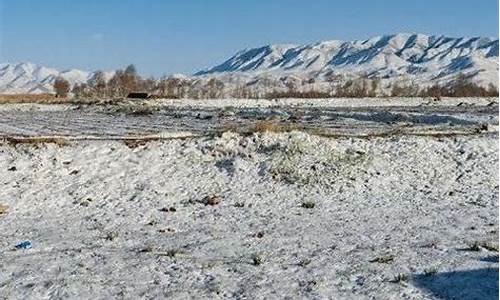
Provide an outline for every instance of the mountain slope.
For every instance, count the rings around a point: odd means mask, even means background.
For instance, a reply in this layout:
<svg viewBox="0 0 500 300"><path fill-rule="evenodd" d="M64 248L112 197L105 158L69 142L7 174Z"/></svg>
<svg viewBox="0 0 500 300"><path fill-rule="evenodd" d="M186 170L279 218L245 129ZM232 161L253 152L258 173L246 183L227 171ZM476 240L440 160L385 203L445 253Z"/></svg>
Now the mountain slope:
<svg viewBox="0 0 500 300"><path fill-rule="evenodd" d="M466 74L474 81L482 85L486 85L490 83L497 85L498 63L498 40L478 37L470 38L453 38L442 36L429 36L421 34L397 34L377 37L361 41L330 41L307 45L277 45L245 50L241 51L223 63L212 68L198 72L195 76L204 76L217 75L226 78L230 75L235 76L241 75L258 77L265 76L280 76L292 74L299 77L306 77L324 81L335 75L341 75L383 79L390 81L406 79L425 84L437 83L446 84L455 78L460 72Z"/></svg>
<svg viewBox="0 0 500 300"><path fill-rule="evenodd" d="M216 78L224 83L223 95L229 95L234 91L243 87L252 89L258 95L278 90L287 90L291 85L300 90L330 91L333 85L342 83L349 79L362 78L379 80L379 92L385 93L395 84L417 84L424 87L433 84L446 85L452 83L460 73L464 74L473 82L483 86L492 84L498 87L498 68L499 44L497 39L477 37L469 38L456 38L418 34L396 34L376 37L367 40L351 41L328 41L305 45L282 44L243 50L219 65L199 72L185 79L200 88L212 78ZM0 94L15 93L52 93L54 80L60 75L72 84L89 82L97 73L77 70L60 71L28 63L0 64ZM115 72L105 72L106 79L110 79Z"/></svg>
<svg viewBox="0 0 500 300"><path fill-rule="evenodd" d="M95 73L78 70L75 69L63 71L59 71L55 69L36 65L31 63L5 64L0 64L0 93L8 94L27 93L35 94L40 93L53 93L53 84L56 78L60 76L68 81L72 86L79 83L86 83L94 77ZM111 77L113 72L104 73L108 79Z"/></svg>

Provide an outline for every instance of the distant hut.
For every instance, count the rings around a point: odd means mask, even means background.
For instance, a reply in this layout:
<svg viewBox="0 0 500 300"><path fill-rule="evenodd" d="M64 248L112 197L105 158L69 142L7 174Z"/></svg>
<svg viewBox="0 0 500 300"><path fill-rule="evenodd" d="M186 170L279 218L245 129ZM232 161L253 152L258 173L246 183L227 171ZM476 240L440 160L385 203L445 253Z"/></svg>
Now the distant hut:
<svg viewBox="0 0 500 300"><path fill-rule="evenodd" d="M127 97L127 98L132 99L148 99L152 96L149 93L145 92L130 92Z"/></svg>

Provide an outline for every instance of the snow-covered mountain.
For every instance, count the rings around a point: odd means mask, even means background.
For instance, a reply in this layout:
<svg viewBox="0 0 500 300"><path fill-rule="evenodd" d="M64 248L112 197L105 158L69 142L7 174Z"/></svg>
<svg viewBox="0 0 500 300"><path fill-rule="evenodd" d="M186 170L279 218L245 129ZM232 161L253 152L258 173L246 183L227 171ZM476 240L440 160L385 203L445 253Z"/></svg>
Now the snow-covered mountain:
<svg viewBox="0 0 500 300"><path fill-rule="evenodd" d="M306 45L271 45L241 51L220 65L196 73L197 76L216 76L225 81L236 81L240 78L255 82L264 77L273 78L287 76L317 81L323 81L340 76L371 78L379 78L386 82L409 81L425 85L435 83L446 84L453 80L460 72L466 75L473 81L482 85L492 83L498 86L498 39L477 37L469 38L454 38L443 36L431 36L420 34L397 34L375 37L367 40L347 41L329 41Z"/></svg>
<svg viewBox="0 0 500 300"><path fill-rule="evenodd" d="M224 83L224 93L228 95L236 89L244 87L263 92L284 89L292 85L298 86L298 90L328 90L333 83L352 78L380 79L379 89L383 91L395 83L402 84L415 84L425 86L437 83L443 85L449 84L461 73L467 76L470 80L483 86L491 83L498 87L499 53L499 43L497 39L479 37L467 38L455 38L443 36L431 36L420 34L397 34L375 37L367 40L349 41L329 41L306 45L272 45L240 51L223 63L183 78L192 81L194 85L202 85L212 78L217 78ZM73 84L87 82L95 76L95 72L88 72L77 70L60 71L30 63L0 64L0 93L42 93L53 92L53 83L59 75ZM105 77L110 79L115 72L105 72Z"/></svg>
<svg viewBox="0 0 500 300"><path fill-rule="evenodd" d="M7 94L30 93L34 94L45 93L53 93L53 84L55 80L59 76L67 80L73 85L79 83L85 83L92 79L95 75L95 72L88 72L75 69L63 71L59 71L55 69L36 65L32 63L24 63L10 64L4 63L0 65L0 94ZM105 77L109 79L113 74L113 72L105 72Z"/></svg>

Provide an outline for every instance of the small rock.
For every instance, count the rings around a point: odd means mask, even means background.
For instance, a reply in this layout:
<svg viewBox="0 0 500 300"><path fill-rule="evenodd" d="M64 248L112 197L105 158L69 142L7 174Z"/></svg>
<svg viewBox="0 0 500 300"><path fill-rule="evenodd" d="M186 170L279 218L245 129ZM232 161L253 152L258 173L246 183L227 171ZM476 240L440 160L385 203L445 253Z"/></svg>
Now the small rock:
<svg viewBox="0 0 500 300"><path fill-rule="evenodd" d="M9 206L8 205L0 204L0 216L3 215L7 214Z"/></svg>
<svg viewBox="0 0 500 300"><path fill-rule="evenodd" d="M16 166L13 166L7 169L9 171L17 171L17 170Z"/></svg>
<svg viewBox="0 0 500 300"><path fill-rule="evenodd" d="M206 205L214 206L219 204L221 201L221 197L217 195L213 195L211 196L206 196L201 202Z"/></svg>
<svg viewBox="0 0 500 300"><path fill-rule="evenodd" d="M303 202L301 205L302 208L311 209L315 208L315 204L314 202L306 201L308 202Z"/></svg>
<svg viewBox="0 0 500 300"><path fill-rule="evenodd" d="M158 211L163 212L176 212L176 208L175 207L171 207L167 208L168 207L164 207L162 208Z"/></svg>
<svg viewBox="0 0 500 300"><path fill-rule="evenodd" d="M254 235L254 237L259 238L259 239L264 237L264 232L258 232L258 233Z"/></svg>

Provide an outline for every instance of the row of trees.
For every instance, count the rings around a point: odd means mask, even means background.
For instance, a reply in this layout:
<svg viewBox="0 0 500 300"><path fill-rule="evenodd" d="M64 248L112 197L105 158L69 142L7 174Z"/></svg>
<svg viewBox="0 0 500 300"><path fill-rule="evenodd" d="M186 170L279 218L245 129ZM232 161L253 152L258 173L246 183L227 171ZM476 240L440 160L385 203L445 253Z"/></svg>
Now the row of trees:
<svg viewBox="0 0 500 300"><path fill-rule="evenodd" d="M346 79L338 75L333 75L324 82L318 85L314 78L302 79L291 76L279 78L264 77L252 82L233 82L229 87L216 77L211 79L172 77L156 80L152 78L142 79L134 65L130 65L123 70L119 70L109 79L104 72L97 72L88 83L76 84L72 89L68 81L58 77L53 85L58 97L67 97L70 91L78 98L115 98L126 97L130 92L139 91L147 92L155 97L164 98L184 98L199 99L228 97L233 98L297 98L364 97L390 96L395 97L432 97L436 98L445 97L498 96L498 89L492 84L485 88L469 81L465 75L460 73L451 85L441 86L437 84L429 87L420 87L417 83L397 82L388 87L381 88L381 80L364 78Z"/></svg>
<svg viewBox="0 0 500 300"><path fill-rule="evenodd" d="M108 80L107 80L105 73L101 71L96 72L92 79L87 83L77 84L74 86L72 91L75 97L84 98L96 97L105 98L125 97L129 93L133 91L141 91L139 90L149 91L153 89L156 82L154 79L142 79L138 74L136 67L134 65L130 65L123 70L117 70L113 76Z"/></svg>
<svg viewBox="0 0 500 300"><path fill-rule="evenodd" d="M421 87L415 83L394 82L386 91L380 91L380 80L376 79L368 80L364 79L348 80L342 83L335 85L327 92L314 90L300 91L293 89L289 89L286 91L275 91L266 95L266 98L354 98L377 97L430 97L438 99L442 97L499 97L498 89L494 85L490 83L487 88L471 82L464 75L459 75L452 84L444 86L437 84L427 87Z"/></svg>

